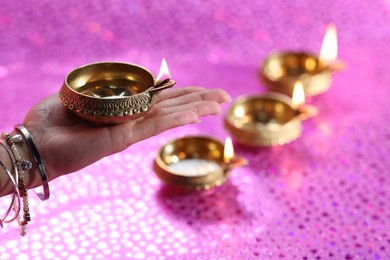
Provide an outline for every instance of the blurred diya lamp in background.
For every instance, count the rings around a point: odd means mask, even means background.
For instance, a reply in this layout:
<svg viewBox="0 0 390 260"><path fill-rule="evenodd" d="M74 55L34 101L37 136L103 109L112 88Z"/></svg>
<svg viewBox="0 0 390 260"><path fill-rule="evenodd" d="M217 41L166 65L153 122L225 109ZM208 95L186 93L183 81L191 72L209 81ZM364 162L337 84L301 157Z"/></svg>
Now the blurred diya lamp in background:
<svg viewBox="0 0 390 260"><path fill-rule="evenodd" d="M75 69L68 74L59 92L59 96L64 106L78 116L94 124L116 124L123 123L141 116L145 113L148 112L156 101L158 93L164 89L172 87L176 82L170 79L170 74L165 59L163 59L158 76L156 80L148 70L138 65L118 62L104 62L92 63Z"/></svg>
<svg viewBox="0 0 390 260"><path fill-rule="evenodd" d="M298 81L295 85L294 90L293 97L291 98L281 93L269 92L262 95L249 96L245 96L237 99L228 110L224 121L225 127L239 143L251 146L273 146L286 144L298 138L302 132L302 126L301 122L306 119L316 115L318 111L314 106L304 105L305 100L305 96L302 83Z"/></svg>
<svg viewBox="0 0 390 260"><path fill-rule="evenodd" d="M313 96L324 92L329 89L332 79L332 74L344 68L345 64L337 59L337 34L335 25L331 24L326 31L319 56L306 52L278 52L270 55L264 62L260 71L260 78L268 88L272 91L283 93L291 96L293 91L294 84L298 80L302 82L306 96Z"/></svg>
<svg viewBox="0 0 390 260"><path fill-rule="evenodd" d="M197 190L203 190L218 186L224 183L233 169L237 167L245 165L247 162L245 158L235 156L233 146L230 138L226 139L225 145L213 138L202 136L191 136L177 139L176 139L162 146L154 162L154 169L158 177L167 184L186 189Z"/></svg>

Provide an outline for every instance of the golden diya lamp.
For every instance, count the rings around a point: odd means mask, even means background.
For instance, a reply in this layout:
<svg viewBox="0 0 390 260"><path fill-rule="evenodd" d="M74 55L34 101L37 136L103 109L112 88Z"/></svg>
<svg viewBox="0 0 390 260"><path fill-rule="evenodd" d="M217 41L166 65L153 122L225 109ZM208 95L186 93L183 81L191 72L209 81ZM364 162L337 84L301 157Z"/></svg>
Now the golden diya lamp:
<svg viewBox="0 0 390 260"><path fill-rule="evenodd" d="M291 96L293 91L294 85L296 81L301 80L304 90L306 96L313 96L324 92L329 89L332 79L332 74L346 67L342 62L337 60L337 34L335 25L331 24L328 27L324 37L319 56L308 52L296 52L292 51L278 52L272 54L266 58L259 73L261 79L264 83L271 91L278 92Z"/></svg>
<svg viewBox="0 0 390 260"><path fill-rule="evenodd" d="M176 82L170 79L170 74L165 59L163 59L158 76L156 80L148 70L138 65L118 62L104 62L92 63L75 69L67 75L61 88L59 94L60 99L64 106L78 116L94 124L116 124L123 123L141 116L145 113L148 112L156 101L158 93L164 89L172 87Z"/></svg>
<svg viewBox="0 0 390 260"><path fill-rule="evenodd" d="M173 140L161 147L154 162L154 169L158 177L167 184L186 189L199 190L203 190L218 186L224 183L233 169L246 164L247 162L245 158L235 156L232 141L228 136L224 145L216 139L204 136L190 136Z"/></svg>
<svg viewBox="0 0 390 260"><path fill-rule="evenodd" d="M317 110L314 106L304 105L305 100L305 96L302 83L298 81L295 85L292 98L283 94L274 92L269 92L261 95L245 96L238 98L229 108L224 120L225 127L239 143L251 146L273 146L286 144L298 138L302 132L302 121L317 114Z"/></svg>

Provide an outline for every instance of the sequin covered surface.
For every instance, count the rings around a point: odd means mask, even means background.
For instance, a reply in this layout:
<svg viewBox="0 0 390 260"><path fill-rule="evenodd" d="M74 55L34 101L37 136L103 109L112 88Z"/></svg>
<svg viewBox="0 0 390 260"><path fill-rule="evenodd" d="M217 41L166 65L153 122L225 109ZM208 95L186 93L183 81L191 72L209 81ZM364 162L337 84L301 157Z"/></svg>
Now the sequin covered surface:
<svg viewBox="0 0 390 260"><path fill-rule="evenodd" d="M250 165L235 170L224 185L213 190L195 193L184 193L172 190L162 184L153 172L152 163L159 147L172 139L191 134L209 135L223 140L227 135L222 122L223 115L205 118L198 124L179 128L141 142L118 154L113 155L76 173L57 179L51 183L51 199L44 203L31 195L30 210L33 217L26 237L19 237L16 223L0 230L0 259L9 259L302 259L390 259L390 183L389 179L390 123L389 99L390 93L390 25L390 0L305 1L238 1L74 1L4 1L0 2L0 129L7 131L22 120L29 108L45 96L58 91L67 73L76 67L90 62L111 60L135 63L146 67L156 74L162 57L166 59L178 87L193 85L224 88L235 98L244 94L264 93L266 89L258 80L257 71L267 55L276 50L305 50L318 53L327 24L332 22L337 26L339 38L339 57L348 65L345 70L335 75L330 91L307 101L319 108L319 116L304 122L302 138L284 146L265 149L248 148L235 143L236 153L247 158ZM7 201L1 200L3 209Z"/></svg>

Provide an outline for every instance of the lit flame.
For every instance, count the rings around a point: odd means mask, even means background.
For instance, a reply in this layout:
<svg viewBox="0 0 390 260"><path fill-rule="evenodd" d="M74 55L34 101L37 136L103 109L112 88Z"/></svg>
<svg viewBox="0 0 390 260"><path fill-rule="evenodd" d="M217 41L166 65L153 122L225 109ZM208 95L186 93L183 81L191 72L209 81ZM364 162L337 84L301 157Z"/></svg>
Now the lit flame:
<svg viewBox="0 0 390 260"><path fill-rule="evenodd" d="M169 71L168 66L166 62L165 58L163 58L161 64L160 69L158 75L156 79L156 82L163 80L167 78L170 78L171 76Z"/></svg>
<svg viewBox="0 0 390 260"><path fill-rule="evenodd" d="M302 105L305 103L305 95L303 86L301 82L300 81L296 81L293 91L292 98L291 107L292 105L293 109L297 109Z"/></svg>
<svg viewBox="0 0 390 260"><path fill-rule="evenodd" d="M322 61L326 64L330 64L337 60L337 55L338 49L337 36L337 32L336 27L334 24L330 24L329 26L328 24L327 30L324 37L321 48L319 58Z"/></svg>
<svg viewBox="0 0 390 260"><path fill-rule="evenodd" d="M224 151L224 159L225 163L230 163L231 160L234 156L234 150L231 138L229 137L227 137L225 142Z"/></svg>

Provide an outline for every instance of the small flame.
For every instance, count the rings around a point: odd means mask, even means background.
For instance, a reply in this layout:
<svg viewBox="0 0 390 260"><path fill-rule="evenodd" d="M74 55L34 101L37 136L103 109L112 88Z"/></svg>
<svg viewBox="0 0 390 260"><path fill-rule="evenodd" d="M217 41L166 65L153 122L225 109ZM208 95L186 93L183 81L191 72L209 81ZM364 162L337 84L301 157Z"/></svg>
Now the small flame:
<svg viewBox="0 0 390 260"><path fill-rule="evenodd" d="M168 66L166 62L165 58L163 58L161 64L160 69L158 75L156 79L156 82L163 80L166 78L170 78L171 76L169 71Z"/></svg>
<svg viewBox="0 0 390 260"><path fill-rule="evenodd" d="M231 138L229 137L227 137L225 142L224 151L224 159L225 163L230 163L231 160L234 156L234 150Z"/></svg>
<svg viewBox="0 0 390 260"><path fill-rule="evenodd" d="M304 89L302 83L303 82L297 81L294 86L291 105L292 105L293 109L297 109L302 105L305 103L305 96Z"/></svg>
<svg viewBox="0 0 390 260"><path fill-rule="evenodd" d="M330 64L337 60L337 56L338 48L337 37L337 33L336 26L333 24L329 24L323 40L321 48L319 57L321 61L322 61L326 64Z"/></svg>

